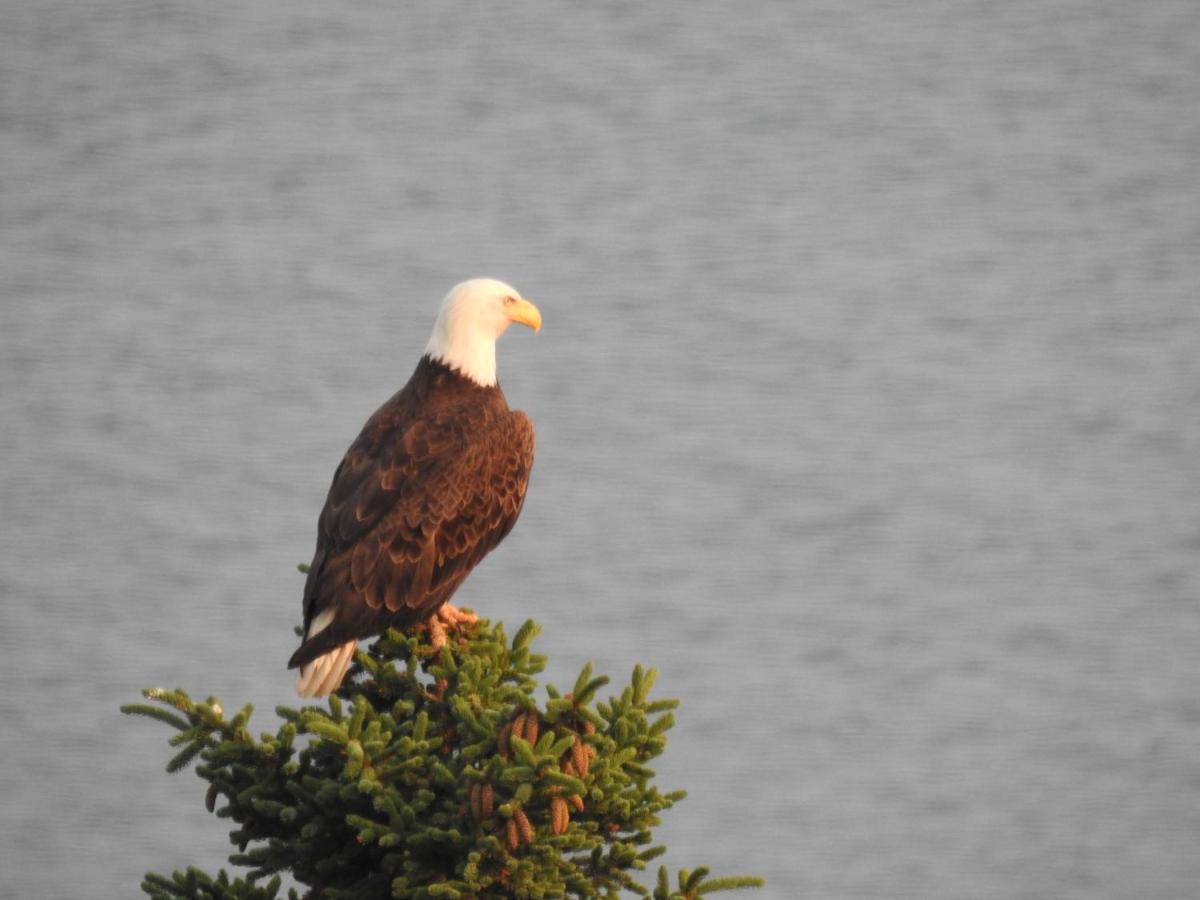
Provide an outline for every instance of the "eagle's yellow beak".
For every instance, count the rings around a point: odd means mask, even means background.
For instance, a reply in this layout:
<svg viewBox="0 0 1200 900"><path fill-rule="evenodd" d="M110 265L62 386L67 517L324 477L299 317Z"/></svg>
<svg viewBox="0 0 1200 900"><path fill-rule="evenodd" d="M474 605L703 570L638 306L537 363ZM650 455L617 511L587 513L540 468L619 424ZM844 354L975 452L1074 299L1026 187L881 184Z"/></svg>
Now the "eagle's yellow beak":
<svg viewBox="0 0 1200 900"><path fill-rule="evenodd" d="M510 321L526 325L536 332L540 331L541 323L541 314L537 307L529 301L519 298L513 298L514 302L508 305L507 314Z"/></svg>

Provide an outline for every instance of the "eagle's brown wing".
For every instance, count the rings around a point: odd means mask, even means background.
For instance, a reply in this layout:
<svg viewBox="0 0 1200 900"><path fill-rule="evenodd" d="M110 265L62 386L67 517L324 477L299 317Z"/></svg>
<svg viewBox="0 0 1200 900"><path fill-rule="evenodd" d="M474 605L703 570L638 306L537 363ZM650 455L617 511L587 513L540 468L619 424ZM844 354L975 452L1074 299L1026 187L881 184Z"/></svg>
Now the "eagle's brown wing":
<svg viewBox="0 0 1200 900"><path fill-rule="evenodd" d="M523 506L534 449L533 426L526 414L508 409L497 389L498 403L453 404L415 419L408 417L402 392L372 418L339 467L319 521L317 549L306 586L304 605L306 632L313 618L329 608L335 610L334 623L305 642L288 663L290 667L301 665L345 641L381 631L389 625L402 627L426 618L447 601L476 564L510 532Z"/></svg>

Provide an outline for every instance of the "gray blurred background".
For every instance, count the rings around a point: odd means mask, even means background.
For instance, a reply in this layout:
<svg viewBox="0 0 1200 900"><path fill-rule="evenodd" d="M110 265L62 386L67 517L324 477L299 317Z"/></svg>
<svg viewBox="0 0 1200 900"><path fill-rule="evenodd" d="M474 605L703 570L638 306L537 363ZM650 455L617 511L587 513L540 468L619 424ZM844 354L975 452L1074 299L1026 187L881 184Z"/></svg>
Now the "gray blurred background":
<svg viewBox="0 0 1200 900"><path fill-rule="evenodd" d="M1200 8L1194 1L1146 2L382 3L71 2L4 3L0 38L0 677L0 896L134 896L143 871L225 864L227 823L207 815L195 774L165 775L167 728L116 712L151 684L257 704L256 730L275 730L274 704L293 702L288 659L319 508L339 457L369 413L409 377L443 293L460 278L487 273L510 281L543 308L543 333L511 332L500 345L501 376L511 402L535 418L539 453L524 519L458 597L511 627L536 616L552 682L566 683L587 659L622 682L636 661L660 668L659 694L683 699L659 783L692 791L660 829L672 864L767 876L762 898L1178 898L1196 895L1200 861Z"/></svg>

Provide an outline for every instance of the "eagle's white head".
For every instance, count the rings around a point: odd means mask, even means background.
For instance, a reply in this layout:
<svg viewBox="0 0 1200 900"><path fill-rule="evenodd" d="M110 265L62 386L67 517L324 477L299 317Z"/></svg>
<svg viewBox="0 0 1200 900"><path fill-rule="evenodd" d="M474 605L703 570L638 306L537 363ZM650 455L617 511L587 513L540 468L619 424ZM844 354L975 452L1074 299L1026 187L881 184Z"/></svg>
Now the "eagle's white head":
<svg viewBox="0 0 1200 900"><path fill-rule="evenodd" d="M442 362L483 386L496 385L496 379L495 342L511 323L518 322L538 331L541 326L540 311L509 285L494 279L476 278L457 284L444 298L425 353L434 359Z"/></svg>

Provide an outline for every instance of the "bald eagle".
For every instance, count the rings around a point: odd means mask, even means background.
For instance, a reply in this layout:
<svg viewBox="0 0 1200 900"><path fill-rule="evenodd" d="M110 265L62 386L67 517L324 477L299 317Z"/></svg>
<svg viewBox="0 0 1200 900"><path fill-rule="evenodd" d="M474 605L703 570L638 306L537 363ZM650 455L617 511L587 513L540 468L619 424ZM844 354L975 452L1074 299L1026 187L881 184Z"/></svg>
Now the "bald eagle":
<svg viewBox="0 0 1200 900"><path fill-rule="evenodd" d="M455 286L444 298L430 340L408 383L371 416L336 470L318 522L317 540L303 595L303 641L287 665L300 668L296 688L301 697L324 697L340 685L352 660L357 640L392 627L405 628L429 619L436 641L446 624L474 618L447 603L473 568L511 531L522 508L534 454L534 430L528 415L510 409L496 379L495 342L513 321L540 330L540 311L510 286L492 279L473 279Z"/></svg>

